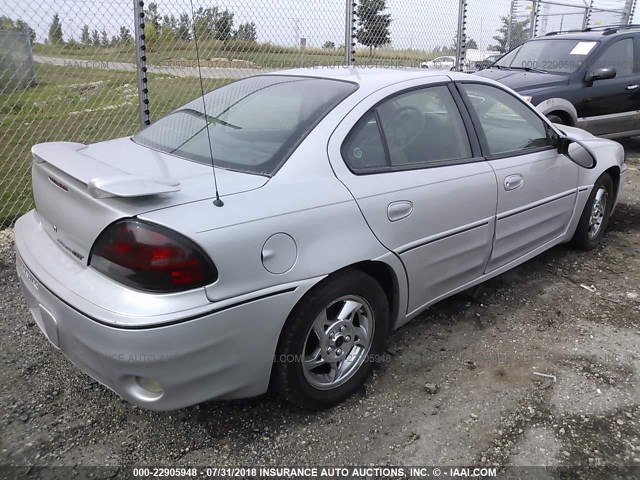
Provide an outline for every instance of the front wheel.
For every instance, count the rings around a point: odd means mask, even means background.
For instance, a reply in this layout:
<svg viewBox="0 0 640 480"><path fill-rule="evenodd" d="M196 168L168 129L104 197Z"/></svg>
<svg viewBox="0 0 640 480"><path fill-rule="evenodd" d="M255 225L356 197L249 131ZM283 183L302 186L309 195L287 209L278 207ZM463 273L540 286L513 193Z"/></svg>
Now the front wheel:
<svg viewBox="0 0 640 480"><path fill-rule="evenodd" d="M389 310L385 293L375 279L359 270L347 270L329 277L308 293L294 309L284 326L279 342L276 357L275 380L278 391L289 401L301 407L313 409L330 407L342 401L362 386L383 350L389 326Z"/></svg>
<svg viewBox="0 0 640 480"><path fill-rule="evenodd" d="M561 125L565 123L562 118L557 115L553 114L548 114L547 117L547 119L551 122L555 124L561 124Z"/></svg>
<svg viewBox="0 0 640 480"><path fill-rule="evenodd" d="M613 180L609 174L605 173L596 181L585 206L575 233L572 239L572 243L579 248L586 250L590 250L594 248L599 244L603 237L607 227L613 204L614 196Z"/></svg>

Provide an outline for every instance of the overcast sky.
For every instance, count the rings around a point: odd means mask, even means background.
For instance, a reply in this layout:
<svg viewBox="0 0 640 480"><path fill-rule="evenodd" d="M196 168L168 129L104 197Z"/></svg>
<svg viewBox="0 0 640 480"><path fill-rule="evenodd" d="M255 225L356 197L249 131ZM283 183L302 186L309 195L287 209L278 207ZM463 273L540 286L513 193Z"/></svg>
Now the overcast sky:
<svg viewBox="0 0 640 480"><path fill-rule="evenodd" d="M256 23L260 41L293 46L299 37L307 37L309 46L320 47L327 39L338 45L344 44L344 20L345 0L244 0L214 1L194 0L195 8L214 6L234 12L236 27L240 22L251 21ZM88 24L91 30L106 30L109 36L116 35L121 24L133 29L133 0L0 0L0 14L27 21L36 31L40 42L45 39L53 14L58 13L62 21L65 39L72 37L78 39L83 25ZM458 0L387 0L388 12L392 15L391 34L393 48L412 48L429 50L435 46L451 45L457 28ZM469 10L467 34L484 49L493 42L491 38L500 24L499 16L508 14L510 0L469 0ZM548 31L571 28L580 28L584 9L548 5L540 10L547 15L541 19L540 27ZM157 0L160 13L178 15L183 12L190 12L189 0ZM619 23L619 15L596 12L592 17L592 23ZM595 5L600 8L622 8L625 0L596 0ZM518 14L523 18L531 12L526 8L531 2L518 0ZM578 6L584 6L585 0L553 0Z"/></svg>

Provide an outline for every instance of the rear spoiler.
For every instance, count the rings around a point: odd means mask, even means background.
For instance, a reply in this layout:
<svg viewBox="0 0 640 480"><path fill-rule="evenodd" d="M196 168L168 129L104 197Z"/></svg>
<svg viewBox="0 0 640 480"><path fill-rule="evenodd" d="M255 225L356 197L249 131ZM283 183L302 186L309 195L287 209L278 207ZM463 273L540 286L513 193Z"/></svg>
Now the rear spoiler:
<svg viewBox="0 0 640 480"><path fill-rule="evenodd" d="M31 150L34 162L39 163L47 163L86 185L90 195L95 198L122 197L139 197L180 191L180 182L176 179L133 175L85 155L80 152L86 145L73 142L54 142L34 145Z"/></svg>

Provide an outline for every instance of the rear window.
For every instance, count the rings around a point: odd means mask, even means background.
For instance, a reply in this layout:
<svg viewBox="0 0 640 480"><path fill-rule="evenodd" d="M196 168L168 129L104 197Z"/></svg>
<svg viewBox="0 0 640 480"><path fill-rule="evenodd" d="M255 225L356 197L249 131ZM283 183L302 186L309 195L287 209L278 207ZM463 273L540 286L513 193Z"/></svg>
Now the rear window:
<svg viewBox="0 0 640 480"><path fill-rule="evenodd" d="M170 113L153 124L134 135L133 140L138 144L203 164L211 164L212 154L216 166L237 171L272 176L310 131L334 107L357 89L356 84L335 80L287 76L259 76L240 80L212 91L201 97Z"/></svg>

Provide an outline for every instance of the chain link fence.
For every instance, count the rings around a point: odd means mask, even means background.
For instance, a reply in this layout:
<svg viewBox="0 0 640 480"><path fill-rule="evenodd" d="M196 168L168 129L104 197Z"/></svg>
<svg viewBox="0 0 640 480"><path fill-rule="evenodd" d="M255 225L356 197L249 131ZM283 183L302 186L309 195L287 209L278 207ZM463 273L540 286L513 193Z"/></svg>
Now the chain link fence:
<svg viewBox="0 0 640 480"><path fill-rule="evenodd" d="M630 23L637 0L277 0L82 0L14 0L0 3L0 224L9 226L31 206L29 179L31 145L49 141L96 142L129 134L200 94L199 73L201 69L205 91L233 80L266 71L300 67L315 68L343 66L353 64L361 68L429 68L473 71L475 63L522 43L533 35L614 23ZM199 64L195 46L198 40Z"/></svg>

